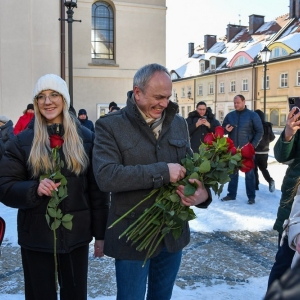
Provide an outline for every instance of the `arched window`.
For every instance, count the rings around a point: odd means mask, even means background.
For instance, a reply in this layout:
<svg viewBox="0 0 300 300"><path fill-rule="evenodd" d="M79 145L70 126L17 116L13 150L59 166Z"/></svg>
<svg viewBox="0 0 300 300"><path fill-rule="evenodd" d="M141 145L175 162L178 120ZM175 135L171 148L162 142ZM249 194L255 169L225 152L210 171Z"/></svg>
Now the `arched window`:
<svg viewBox="0 0 300 300"><path fill-rule="evenodd" d="M114 15L112 7L108 3L101 1L96 1L92 6L92 13L91 36L91 59L97 59L114 60Z"/></svg>
<svg viewBox="0 0 300 300"><path fill-rule="evenodd" d="M243 56L241 56L235 61L233 66L235 67L243 65L250 63L250 60Z"/></svg>
<svg viewBox="0 0 300 300"><path fill-rule="evenodd" d="M179 78L177 74L174 72L172 72L171 75L171 79L174 80L175 80Z"/></svg>
<svg viewBox="0 0 300 300"><path fill-rule="evenodd" d="M271 52L270 58L275 58L288 55L287 51L284 49L279 47L275 47L277 48L274 48Z"/></svg>

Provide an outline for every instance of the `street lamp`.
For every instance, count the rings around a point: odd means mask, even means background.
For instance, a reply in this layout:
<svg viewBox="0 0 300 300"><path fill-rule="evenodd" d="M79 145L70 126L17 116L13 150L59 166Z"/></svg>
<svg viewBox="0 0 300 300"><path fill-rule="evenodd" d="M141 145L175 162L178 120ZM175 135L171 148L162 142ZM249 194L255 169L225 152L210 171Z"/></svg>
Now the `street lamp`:
<svg viewBox="0 0 300 300"><path fill-rule="evenodd" d="M194 100L194 110L195 108L195 99L194 99L190 96L192 95L190 90L189 92L188 90L187 96L188 94L188 99L193 100Z"/></svg>
<svg viewBox="0 0 300 300"><path fill-rule="evenodd" d="M72 23L75 22L81 22L81 20L74 20L73 18L73 14L74 14L73 10L76 6L77 9L77 0L73 0L69 1L64 0L64 4L67 9L67 19L59 19L59 21L67 21L68 25L68 59L69 79L69 85L70 103L73 107L73 62L72 57L73 59L72 50Z"/></svg>
<svg viewBox="0 0 300 300"><path fill-rule="evenodd" d="M266 117L266 80L267 64L270 58L271 51L265 46L263 50L262 49L260 53L261 57L261 61L263 62L264 66L264 109L265 119Z"/></svg>

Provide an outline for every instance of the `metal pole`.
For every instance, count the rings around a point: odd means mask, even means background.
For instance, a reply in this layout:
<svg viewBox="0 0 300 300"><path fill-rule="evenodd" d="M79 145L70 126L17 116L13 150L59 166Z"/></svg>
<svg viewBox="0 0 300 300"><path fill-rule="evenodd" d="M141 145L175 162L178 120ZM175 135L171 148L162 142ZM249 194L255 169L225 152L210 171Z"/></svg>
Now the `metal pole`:
<svg viewBox="0 0 300 300"><path fill-rule="evenodd" d="M61 78L65 80L65 22L61 22ZM64 2L65 1L61 0L61 19L63 19L65 15L65 9Z"/></svg>
<svg viewBox="0 0 300 300"><path fill-rule="evenodd" d="M266 78L267 64L268 63L264 62L264 110L265 120L266 118Z"/></svg>
<svg viewBox="0 0 300 300"><path fill-rule="evenodd" d="M68 18L67 20L68 24L68 61L69 79L69 87L70 101L70 105L74 106L73 105L73 73L72 48L72 31L73 15L74 13L72 9L70 7L67 12Z"/></svg>

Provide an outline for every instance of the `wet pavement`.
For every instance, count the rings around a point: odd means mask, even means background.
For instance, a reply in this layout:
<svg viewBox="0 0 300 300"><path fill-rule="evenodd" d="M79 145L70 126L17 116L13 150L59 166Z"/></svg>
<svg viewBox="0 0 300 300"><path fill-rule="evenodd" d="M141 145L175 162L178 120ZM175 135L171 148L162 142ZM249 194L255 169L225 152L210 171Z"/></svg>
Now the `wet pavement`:
<svg viewBox="0 0 300 300"><path fill-rule="evenodd" d="M240 231L232 231L226 232L217 231L208 233L194 232L191 235L191 243L183 250L183 257L181 267L176 280L176 285L182 289L189 288L196 288L200 286L212 286L218 284L225 283L232 286L239 284L247 284L249 278L257 278L268 276L274 261L274 257L277 249L277 232L273 231L262 231L258 232ZM116 287L114 271L114 259L107 257L97 259L92 256L93 250L92 244L90 248L88 282L88 293L89 297L93 298L101 296L112 296L116 294ZM2 255L0 258L0 294L23 294L23 275L21 263L20 250L18 247L12 247L4 240L2 247Z"/></svg>

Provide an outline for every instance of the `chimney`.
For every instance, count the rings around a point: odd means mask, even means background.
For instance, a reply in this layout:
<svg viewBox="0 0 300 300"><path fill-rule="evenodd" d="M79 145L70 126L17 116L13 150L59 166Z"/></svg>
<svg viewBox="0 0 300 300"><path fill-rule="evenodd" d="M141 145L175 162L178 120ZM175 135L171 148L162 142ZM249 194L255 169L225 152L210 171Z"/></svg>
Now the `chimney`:
<svg viewBox="0 0 300 300"><path fill-rule="evenodd" d="M295 0L290 0L289 11L289 18L294 18L295 16Z"/></svg>
<svg viewBox="0 0 300 300"><path fill-rule="evenodd" d="M194 43L188 43L188 57L189 57L193 56L194 52Z"/></svg>
<svg viewBox="0 0 300 300"><path fill-rule="evenodd" d="M231 39L232 40L239 32L245 28L247 27L245 26L229 24L227 25L226 34L227 40L229 43Z"/></svg>
<svg viewBox="0 0 300 300"><path fill-rule="evenodd" d="M216 40L216 35L204 35L204 52L206 52L215 44L217 39Z"/></svg>
<svg viewBox="0 0 300 300"><path fill-rule="evenodd" d="M264 23L264 16L260 15L256 15L254 14L249 16L249 34L251 35L255 33L259 27L261 27Z"/></svg>
<svg viewBox="0 0 300 300"><path fill-rule="evenodd" d="M295 0L296 4L295 5L295 17L299 19L300 17L300 0Z"/></svg>

